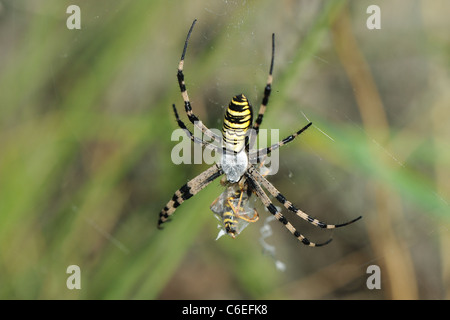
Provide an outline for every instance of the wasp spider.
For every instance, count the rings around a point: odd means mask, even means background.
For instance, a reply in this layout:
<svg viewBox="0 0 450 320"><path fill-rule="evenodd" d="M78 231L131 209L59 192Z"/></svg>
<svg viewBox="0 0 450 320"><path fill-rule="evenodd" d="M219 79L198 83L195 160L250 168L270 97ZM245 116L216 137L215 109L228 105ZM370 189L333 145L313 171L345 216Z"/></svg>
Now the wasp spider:
<svg viewBox="0 0 450 320"><path fill-rule="evenodd" d="M205 136L211 139L222 147L207 142L194 136L180 119L174 104L173 109L177 123L193 142L202 144L206 148L212 149L221 154L221 160L188 182L175 192L172 198L161 211L159 215L158 228L165 222L169 220L170 217L181 204L195 195L218 177L225 175L223 182L230 191L228 197L221 201L231 201L222 205L225 215L222 215L227 232L234 237L236 232L236 220L243 217L239 215L241 203L237 206L232 202L245 193L249 196L254 193L271 214L279 221L302 243L309 246L321 246L329 243L331 239L323 243L315 243L310 241L298 231L294 227L280 211L273 204L263 188L267 191L288 210L315 226L326 229L332 229L348 225L360 219L361 216L348 222L335 225L322 222L298 209L279 192L258 170L257 164L272 151L292 141L313 124L309 123L300 130L271 146L252 151L250 149L250 140L247 133L252 126L254 136L257 135L270 97L272 84L272 73L275 53L274 34L272 34L272 55L269 73L258 115L253 123L252 107L246 97L242 94L234 96L229 104L225 114L221 137L215 134L206 127L193 112L186 88L183 71L185 55L189 39L196 21L194 20L187 35L178 68L177 77L187 116L191 123L201 130ZM256 219L247 218L251 223Z"/></svg>

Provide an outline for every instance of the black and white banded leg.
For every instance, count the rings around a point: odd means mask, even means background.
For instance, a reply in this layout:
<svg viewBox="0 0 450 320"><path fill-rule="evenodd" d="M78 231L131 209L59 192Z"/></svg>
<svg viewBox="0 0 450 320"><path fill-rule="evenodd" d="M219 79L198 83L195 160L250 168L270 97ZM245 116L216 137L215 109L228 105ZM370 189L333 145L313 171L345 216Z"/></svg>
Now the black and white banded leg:
<svg viewBox="0 0 450 320"><path fill-rule="evenodd" d="M175 192L172 198L161 211L159 217L158 224L158 228L161 229L161 224L168 221L170 217L174 212L182 203L190 198L196 194L208 185L217 178L221 176L224 173L219 165L216 164L211 167L200 174L188 182Z"/></svg>
<svg viewBox="0 0 450 320"><path fill-rule="evenodd" d="M204 125L202 121L193 113L186 87L183 71L185 54L187 49L188 41L192 32L194 26L197 20L195 19L192 24L187 35L184 46L181 58L179 64L177 72L177 77L182 97L184 101L185 109L187 115L190 121L204 133L205 135L219 143L221 142L221 138Z"/></svg>
<svg viewBox="0 0 450 320"><path fill-rule="evenodd" d="M332 238L323 243L314 243L309 240L298 231L295 228L277 208L273 204L262 188L258 181L251 176L249 172L245 174L250 187L254 192L271 214L287 228L291 234L304 244L313 247L317 247L325 245L332 241Z"/></svg>
<svg viewBox="0 0 450 320"><path fill-rule="evenodd" d="M215 150L217 152L221 153L223 148L215 145L211 143L204 141L204 140L194 136L194 134L187 128L185 124L180 118L177 111L175 104L173 104L173 109L176 120L178 125L186 134L190 139L192 141L195 143L201 144L203 146L211 150Z"/></svg>
<svg viewBox="0 0 450 320"><path fill-rule="evenodd" d="M253 123L253 128L255 132L257 136L259 132L259 128L262 122L264 114L266 110L271 92L272 86L273 77L272 76L274 62L275 48L275 36L276 35L272 34L272 55L269 73L266 86L265 85L264 93L261 105L260 106L259 112L254 124Z"/></svg>
<svg viewBox="0 0 450 320"><path fill-rule="evenodd" d="M253 167L249 169L249 174L257 181L274 197L287 209L306 221L318 227L326 229L332 229L342 227L353 223L362 218L361 216L358 217L350 221L340 224L327 224L309 215L297 208L280 193L276 187L272 184L262 175Z"/></svg>
<svg viewBox="0 0 450 320"><path fill-rule="evenodd" d="M269 154L274 150L279 148L288 143L292 141L298 136L306 130L312 125L312 121L305 126L301 129L293 134L274 144L269 147L263 148L257 150L252 152L249 156L249 160L253 163L259 163L263 157L264 157Z"/></svg>

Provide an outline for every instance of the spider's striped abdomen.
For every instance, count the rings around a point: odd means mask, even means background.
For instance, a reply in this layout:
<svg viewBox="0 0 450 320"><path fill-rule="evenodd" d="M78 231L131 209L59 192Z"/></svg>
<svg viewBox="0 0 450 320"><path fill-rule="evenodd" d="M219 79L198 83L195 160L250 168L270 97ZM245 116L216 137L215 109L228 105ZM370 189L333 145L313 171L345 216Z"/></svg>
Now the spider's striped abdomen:
<svg viewBox="0 0 450 320"><path fill-rule="evenodd" d="M242 150L246 143L246 136L248 130L252 124L253 117L252 114L252 108L247 99L243 94L241 94L234 97L229 104L225 114L222 131L224 146L229 150L236 152L238 152Z"/></svg>

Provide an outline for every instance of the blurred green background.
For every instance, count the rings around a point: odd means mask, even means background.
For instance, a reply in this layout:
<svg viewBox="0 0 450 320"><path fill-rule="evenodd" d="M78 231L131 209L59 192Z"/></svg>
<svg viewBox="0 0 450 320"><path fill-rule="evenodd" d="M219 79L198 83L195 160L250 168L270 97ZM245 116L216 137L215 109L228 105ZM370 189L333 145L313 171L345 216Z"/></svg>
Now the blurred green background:
<svg viewBox="0 0 450 320"><path fill-rule="evenodd" d="M2 0L0 10L0 299L450 299L450 124L450 38L448 16L450 1L437 1L212 1ZM362 221L334 231L320 230L286 212L290 221L313 242L334 239L327 247L311 248L301 245L277 221L271 223L273 234L265 240L276 247L276 259L287 265L284 273L276 269L274 259L260 247L260 229L269 214L259 207L260 221L249 226L236 240L226 236L216 241L217 222L208 206L224 189L217 181L180 207L162 232L156 229L158 215L175 190L208 167L204 165L174 165L171 160L171 150L178 142L170 139L176 127L170 104L183 105L175 76L185 37L194 18L199 19L191 38L185 62L186 81L195 113L211 128L221 128L224 109L233 95L244 92L257 110L261 100L270 61L270 36L276 33L276 51L273 91L262 128L279 128L281 138L297 130L311 120L315 125L294 142L280 149L280 171L270 179L286 197L307 213L329 223L340 223L361 215ZM373 3L381 7L381 30L368 30L366 8ZM73 3L81 8L81 30L68 30L66 8ZM68 265L81 267L81 290L69 290L66 286ZM369 265L379 265L381 272L381 289L369 290L366 285Z"/></svg>

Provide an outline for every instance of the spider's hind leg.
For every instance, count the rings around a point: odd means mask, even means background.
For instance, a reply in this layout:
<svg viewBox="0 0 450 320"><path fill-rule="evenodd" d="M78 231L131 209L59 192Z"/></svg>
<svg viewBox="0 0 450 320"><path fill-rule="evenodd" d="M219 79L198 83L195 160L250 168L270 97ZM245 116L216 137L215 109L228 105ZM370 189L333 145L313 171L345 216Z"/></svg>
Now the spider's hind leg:
<svg viewBox="0 0 450 320"><path fill-rule="evenodd" d="M223 174L222 170L219 165L214 165L206 170L188 182L175 192L171 199L162 210L159 215L158 224L158 228L161 229L161 225L169 220L170 217L181 204L195 195L218 177Z"/></svg>
<svg viewBox="0 0 450 320"><path fill-rule="evenodd" d="M260 182L265 189L269 191L269 193L279 201L285 208L294 213L301 218L314 225L321 228L328 229L332 229L342 227L353 223L357 221L362 218L362 215L350 221L340 224L327 224L318 220L318 219L312 217L306 213L297 208L280 193L276 187L272 184L262 175L258 171L251 168L250 171L251 175L259 182Z"/></svg>
<svg viewBox="0 0 450 320"><path fill-rule="evenodd" d="M332 240L331 238L325 242L321 243L316 243L312 242L304 236L298 231L295 228L277 208L273 204L260 185L257 180L252 177L251 171L245 174L249 182L250 187L255 193L270 213L280 222L286 227L291 234L299 240L302 244L307 245L312 247L316 247L323 246L331 242Z"/></svg>

